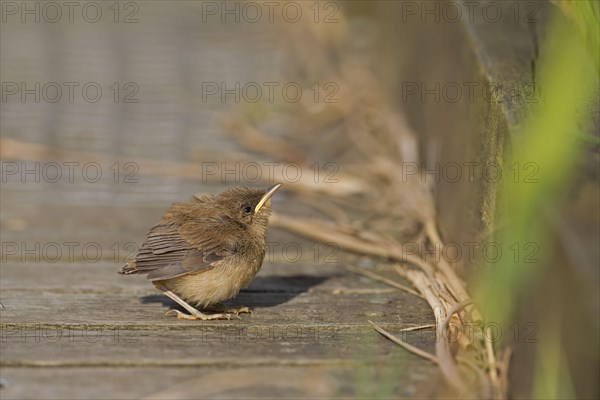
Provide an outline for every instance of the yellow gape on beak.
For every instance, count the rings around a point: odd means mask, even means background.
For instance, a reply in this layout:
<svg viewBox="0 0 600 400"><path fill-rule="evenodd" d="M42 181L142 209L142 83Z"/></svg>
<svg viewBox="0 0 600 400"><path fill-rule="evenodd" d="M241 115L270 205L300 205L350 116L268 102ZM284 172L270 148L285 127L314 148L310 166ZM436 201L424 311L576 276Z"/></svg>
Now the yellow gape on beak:
<svg viewBox="0 0 600 400"><path fill-rule="evenodd" d="M255 208L254 213L257 213L263 206L282 185L281 183L278 183L267 190L265 194L258 203Z"/></svg>

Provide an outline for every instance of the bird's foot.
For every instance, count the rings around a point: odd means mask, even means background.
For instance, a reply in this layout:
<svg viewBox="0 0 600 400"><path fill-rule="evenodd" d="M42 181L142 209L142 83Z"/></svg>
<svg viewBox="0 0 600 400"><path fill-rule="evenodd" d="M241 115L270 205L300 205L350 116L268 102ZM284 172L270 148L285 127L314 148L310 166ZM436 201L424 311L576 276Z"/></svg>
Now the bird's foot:
<svg viewBox="0 0 600 400"><path fill-rule="evenodd" d="M248 313L252 315L254 311L248 307L244 306L236 307L227 307L226 305L219 303L203 308L208 311L212 311L216 312L233 314L237 316L242 313Z"/></svg>
<svg viewBox="0 0 600 400"><path fill-rule="evenodd" d="M242 319L236 314L223 313L215 314L208 314L210 315L203 314L198 311L194 313L190 314L186 314L180 311L175 309L170 309L172 310L167 311L165 315L168 316L172 315L176 315L178 319L191 320L231 320L231 318L235 318Z"/></svg>

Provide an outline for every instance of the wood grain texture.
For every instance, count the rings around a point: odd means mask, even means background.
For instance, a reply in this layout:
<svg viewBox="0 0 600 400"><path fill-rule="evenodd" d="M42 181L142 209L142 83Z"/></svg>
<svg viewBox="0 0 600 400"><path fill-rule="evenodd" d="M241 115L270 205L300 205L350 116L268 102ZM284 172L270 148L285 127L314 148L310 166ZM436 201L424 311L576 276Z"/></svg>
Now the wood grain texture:
<svg viewBox="0 0 600 400"><path fill-rule="evenodd" d="M118 270L142 243L146 232L174 202L185 201L198 192L218 193L228 186L248 184L240 173L223 178L221 184L207 184L201 162L219 163L221 152L241 151L239 144L224 132L223 124L240 106L239 102L223 102L218 95L202 101L202 83L291 82L299 77L287 75L278 32L274 24L222 23L218 17L203 24L200 2L133 1L140 7L136 24L112 23L112 12L104 7L105 17L96 25L77 18L74 23L23 23L17 18L2 25L0 38L2 81L28 84L58 82L98 83L105 93L98 103L86 102L78 91L74 102L23 101L15 95L2 104L1 138L66 150L61 157L36 159L35 154L14 154L0 160L24 170L42 170L52 161L61 166L63 175L56 183L41 174L3 176L0 198L1 261L0 268L0 355L1 399L191 398L249 398L382 397L379 388L392 381L392 393L399 397L428 397L431 379L437 378L435 366L404 352L376 334L367 323L368 318L394 331L407 325L433 322L426 302L344 270L346 254L275 230L269 231L266 261L256 279L232 303L253 307L255 314L236 321L181 321L163 314L175 304L153 288L144 277L117 275ZM273 208L308 217L323 216L310 207L293 201L283 189L273 200ZM114 102L110 85L136 84L138 103ZM433 348L433 332L406 333L405 340L430 352ZM103 173L96 182L82 171L86 163L96 163ZM175 167L170 174L158 174L161 163L193 165L183 172ZM287 128L276 122L271 128L274 134ZM72 179L65 162L76 164ZM305 107L304 101L285 106ZM287 112L278 102L275 111ZM154 159L158 164L135 162ZM309 178L314 171L301 171Z"/></svg>
<svg viewBox="0 0 600 400"><path fill-rule="evenodd" d="M282 385L292 373L301 376L314 376L316 370L325 371L327 383L324 393L353 393L356 371L369 375L375 359L381 365L376 370L392 371L409 366L410 374L404 374L402 380L406 385L395 384L394 392L410 395L417 385L435 373L435 365L398 349L374 333L366 319L376 320L394 332L405 326L432 322L424 301L346 271L338 264L295 264L267 263L250 287L240 293L231 304L243 304L254 308L255 314L233 321L183 321L164 316L164 311L176 305L150 286L143 277L117 275L118 264L103 262L89 265L74 263L6 263L0 265L1 301L5 308L0 313L0 366L8 387L2 389L4 398L38 397L43 398L97 398L99 392L107 396L128 398L156 395L177 398L206 383L203 377L206 372L217 374L222 383L207 391L207 398L219 397L244 398L244 394L260 396L288 393L277 397L314 397L315 393L306 387ZM433 330L402 333L403 339L428 351L433 351L435 338ZM272 384L256 378L252 371L267 368ZM158 372L162 378L146 385L144 371ZM84 383L97 374L98 379L92 388ZM227 383L228 371L237 371L233 376L238 380ZM131 379L140 379L140 384L131 385ZM44 392L44 385L50 385L51 391ZM250 377L259 383L249 384Z"/></svg>

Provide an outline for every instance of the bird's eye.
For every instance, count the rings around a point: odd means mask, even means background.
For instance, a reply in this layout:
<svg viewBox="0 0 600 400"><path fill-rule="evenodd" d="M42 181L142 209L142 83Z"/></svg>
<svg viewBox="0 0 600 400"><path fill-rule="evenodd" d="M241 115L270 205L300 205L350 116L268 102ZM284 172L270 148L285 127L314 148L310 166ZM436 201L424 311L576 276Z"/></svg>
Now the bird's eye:
<svg viewBox="0 0 600 400"><path fill-rule="evenodd" d="M244 207L243 211L246 213L250 213L252 210L253 209L249 206L245 206L247 207Z"/></svg>

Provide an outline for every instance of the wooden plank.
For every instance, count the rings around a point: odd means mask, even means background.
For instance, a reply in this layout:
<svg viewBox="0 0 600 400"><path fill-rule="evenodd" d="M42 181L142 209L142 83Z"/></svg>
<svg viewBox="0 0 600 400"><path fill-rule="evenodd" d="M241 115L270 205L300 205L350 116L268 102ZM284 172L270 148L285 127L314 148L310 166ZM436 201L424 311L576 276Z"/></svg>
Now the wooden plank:
<svg viewBox="0 0 600 400"><path fill-rule="evenodd" d="M103 260L108 261L118 259L121 263L142 244L146 233L161 217L173 202L188 201L194 193L218 193L230 186L220 185L185 185L180 193L172 193L167 196L161 192L152 193L136 192L135 188L128 192L135 199L123 200L114 191L116 184L103 188L96 193L84 187L77 187L65 193L59 185L50 185L38 194L17 190L21 185L7 186L3 186L0 197L2 205L0 212L0 226L2 230L2 262L11 261L19 262L40 260L51 263L79 261L83 262ZM324 258L328 255L336 255L333 259L340 260L339 251L325 248L325 244L316 244L280 230L270 229L268 234L269 250L279 259L289 252L288 260L294 258L294 249L301 247L306 260L310 259L330 262ZM289 199L284 189L273 201L274 210L286 209L307 217L321 217L319 213L300 201ZM167 186L171 183L164 179L157 185ZM54 259L57 249L63 257L58 260ZM36 186L26 182L25 187ZM93 204L86 201L90 198L94 199Z"/></svg>
<svg viewBox="0 0 600 400"><path fill-rule="evenodd" d="M194 323L165 317L163 313L176 305L171 300L151 289L145 292L131 293L58 293L47 290L29 292L2 290L2 303L5 308L0 315L1 324L49 324L61 326L67 324L92 324L105 325L130 323L145 326L191 326L216 324L220 325L224 322L211 322L207 321ZM245 305L254 309L255 313L250 317L244 315L241 321L249 323L281 324L296 323L310 325L319 324L366 325L367 319L378 320L384 318L397 322L421 324L433 322L424 305L416 305L411 301L407 303L403 294L379 296L373 298L368 295L335 295L322 292L298 293L250 292L246 291L239 294L231 304ZM234 321L227 324L239 323Z"/></svg>
<svg viewBox="0 0 600 400"><path fill-rule="evenodd" d="M368 398L397 397L401 398L418 397L432 393L435 389L430 380L431 368L427 363L411 363L410 368L403 368L400 374L396 364L389 366L377 364L377 370L364 366L340 367L323 366L231 367L224 366L212 367L134 367L54 368L50 369L34 368L0 368L0 374L5 378L6 386L0 391L3 399L35 398L40 399L91 399L108 398L131 399L145 398L152 399L200 398L255 399L263 398L304 399L341 397Z"/></svg>
<svg viewBox="0 0 600 400"><path fill-rule="evenodd" d="M50 396L56 398L97 398L99 393L109 397L145 396L159 389L161 394L184 377L194 378L188 371L211 371L234 368L245 371L278 366L271 375L276 382L286 381L280 369L311 370L316 366L327 369L335 378L336 390L353 392L356 388L344 388L353 377L342 371L355 370L362 360L372 357L386 357L382 368L398 372L398 367L390 357L401 355L403 364L411 372L402 374L404 396L414 393L416 383L435 372L435 365L409 354L374 333L366 323L367 317L382 323L394 322L389 329L395 332L405 323L431 323L426 304L402 292L385 290L382 285L348 273L341 273L338 265L264 265L264 280L256 279L248 290L242 292L236 302L255 305L256 313L253 317L244 316L241 321L190 322L162 316L168 300L157 294L142 278L114 275L110 263L98 268L87 268L71 264L46 265L14 264L2 265L2 295L6 308L0 312L2 367L4 377L14 389L3 389L3 398L19 398L19 392L31 397L42 390L42 383L22 387L24 376L35 377L36 382L51 382ZM405 333L402 338L428 351L433 351L435 334L431 331ZM132 378L144 380L141 367L155 367L163 385L131 385ZM277 385L241 389L233 392L243 398L243 393L276 393ZM335 294L341 287L349 290L372 288L373 292ZM173 374L168 382L162 382L165 371L182 371L183 375ZM221 389L230 396L232 387L224 384ZM99 372L94 385L84 384ZM419 380L411 375L419 370ZM175 387L175 394L186 389ZM400 300L405 306L397 310ZM70 389L71 396L63 394Z"/></svg>
<svg viewBox="0 0 600 400"><path fill-rule="evenodd" d="M16 289L24 291L42 289L62 290L66 292L76 292L80 290L125 290L129 288L136 290L152 288L151 284L141 275L124 276L117 273L121 263L101 261L96 263L28 263L9 262L0 264L0 288L8 290ZM333 292L348 290L353 293L359 293L364 288L365 294L374 293L396 292L395 289L360 275L350 272L343 267L343 263L327 263L282 262L274 260L277 255L272 255L273 261L268 254L259 273L247 290L253 291L292 292L311 290L327 290ZM377 273L406 284L391 268L384 265L372 269Z"/></svg>
<svg viewBox="0 0 600 400"><path fill-rule="evenodd" d="M388 354L395 347L376 335L367 323L368 318L388 325L393 332L408 324L432 323L432 319L424 302L409 295L347 272L341 273L339 265L287 265L267 264L249 288L240 293L234 303L253 307L256 314L231 321L182 321L162 315L175 304L156 291L141 277L125 277L114 273L114 264L104 263L93 267L71 264L41 265L31 264L4 264L0 265L3 309L0 313L2 359L0 365L6 366L203 365L295 365L350 362L364 354ZM434 332L408 332L403 338L429 351L433 349Z"/></svg>
<svg viewBox="0 0 600 400"><path fill-rule="evenodd" d="M350 328L332 323L305 325L291 322L287 324L228 323L188 325L179 330L160 327L138 329L135 324L106 325L101 328L74 324L60 327L44 326L38 329L7 325L3 326L0 348L2 352L1 365L5 367L33 367L174 366L255 366L274 365L287 366L324 365L337 366L352 365L366 357L381 357L397 351L404 353L404 351L378 335L368 326ZM435 332L423 330L402 334L404 340L429 352L434 350ZM423 361L407 353L405 358L415 362Z"/></svg>

